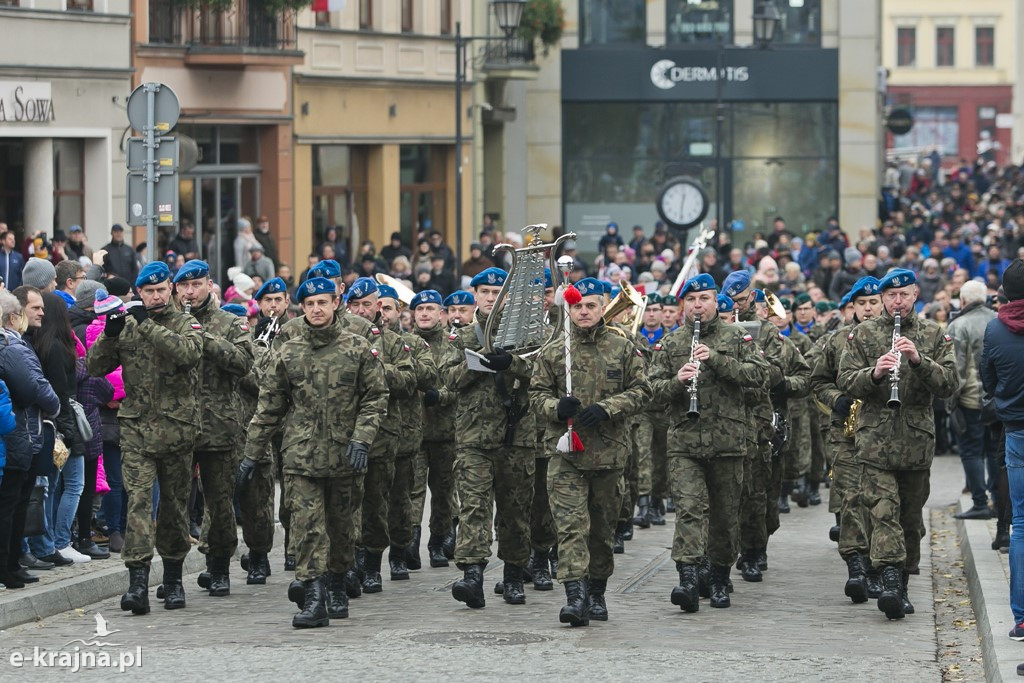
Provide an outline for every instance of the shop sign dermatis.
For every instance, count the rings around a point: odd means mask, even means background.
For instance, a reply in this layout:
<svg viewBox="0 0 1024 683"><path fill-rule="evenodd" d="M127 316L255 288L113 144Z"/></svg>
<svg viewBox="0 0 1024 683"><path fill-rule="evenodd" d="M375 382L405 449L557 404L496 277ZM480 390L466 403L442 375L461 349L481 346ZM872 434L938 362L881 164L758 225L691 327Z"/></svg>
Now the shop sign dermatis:
<svg viewBox="0 0 1024 683"><path fill-rule="evenodd" d="M21 82L11 81L0 81L0 123L26 123L55 121L55 112L51 95L51 86L50 82L32 81Z"/></svg>

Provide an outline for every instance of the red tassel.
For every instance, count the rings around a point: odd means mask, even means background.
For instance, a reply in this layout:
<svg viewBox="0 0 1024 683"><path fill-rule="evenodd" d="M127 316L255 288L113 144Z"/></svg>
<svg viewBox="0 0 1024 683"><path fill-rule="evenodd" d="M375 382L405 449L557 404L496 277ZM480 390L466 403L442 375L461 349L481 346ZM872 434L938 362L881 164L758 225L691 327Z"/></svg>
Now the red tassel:
<svg viewBox="0 0 1024 683"><path fill-rule="evenodd" d="M582 300L582 296L579 290L573 286L569 286L564 290L563 297L567 304L571 306L580 303Z"/></svg>
<svg viewBox="0 0 1024 683"><path fill-rule="evenodd" d="M577 433L574 429L572 432L572 452L584 452L584 446Z"/></svg>

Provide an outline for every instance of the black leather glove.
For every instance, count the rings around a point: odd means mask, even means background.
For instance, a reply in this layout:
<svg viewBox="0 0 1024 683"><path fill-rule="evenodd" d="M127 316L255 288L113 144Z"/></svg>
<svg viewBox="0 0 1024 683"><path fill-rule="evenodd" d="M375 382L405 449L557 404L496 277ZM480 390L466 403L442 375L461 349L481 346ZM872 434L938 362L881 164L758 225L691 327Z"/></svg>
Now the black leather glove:
<svg viewBox="0 0 1024 683"><path fill-rule="evenodd" d="M592 427L611 418L608 414L599 404L594 404L584 409L579 415L578 420L579 424L585 427Z"/></svg>
<svg viewBox="0 0 1024 683"><path fill-rule="evenodd" d="M104 330L104 336L115 338L119 336L125 327L125 322L128 312L118 312L107 315Z"/></svg>
<svg viewBox="0 0 1024 683"><path fill-rule="evenodd" d="M565 396L559 399L557 410L557 416L559 420L566 420L578 414L582 402L578 398L571 396Z"/></svg>
<svg viewBox="0 0 1024 683"><path fill-rule="evenodd" d="M255 338L259 338L270 324L271 324L273 319L270 317L261 317L255 326L253 332Z"/></svg>
<svg viewBox="0 0 1024 683"><path fill-rule="evenodd" d="M130 315L135 318L136 322L140 324L149 318L149 313L143 305L129 307L127 310Z"/></svg>
<svg viewBox="0 0 1024 683"><path fill-rule="evenodd" d="M847 418L849 415L853 404L853 400L845 396L841 396L835 403L833 407L833 412L843 418Z"/></svg>
<svg viewBox="0 0 1024 683"><path fill-rule="evenodd" d="M262 465L246 456L240 464L236 477L235 488L236 494L240 495L247 484L251 482L255 474L255 470Z"/></svg>
<svg viewBox="0 0 1024 683"><path fill-rule="evenodd" d="M427 407L433 407L439 405L440 401L440 395L438 390L434 388L430 388L424 392L424 405Z"/></svg>
<svg viewBox="0 0 1024 683"><path fill-rule="evenodd" d="M509 369L512 363L513 357L506 350L498 348L495 352L489 354L485 354L482 362L487 368L497 372L503 372Z"/></svg>
<svg viewBox="0 0 1024 683"><path fill-rule="evenodd" d="M770 389L772 403L777 405L785 401L788 391L788 381L784 379Z"/></svg>
<svg viewBox="0 0 1024 683"><path fill-rule="evenodd" d="M368 446L360 442L350 440L346 453L350 466L353 470L360 471L365 471L368 464L368 454L369 450Z"/></svg>

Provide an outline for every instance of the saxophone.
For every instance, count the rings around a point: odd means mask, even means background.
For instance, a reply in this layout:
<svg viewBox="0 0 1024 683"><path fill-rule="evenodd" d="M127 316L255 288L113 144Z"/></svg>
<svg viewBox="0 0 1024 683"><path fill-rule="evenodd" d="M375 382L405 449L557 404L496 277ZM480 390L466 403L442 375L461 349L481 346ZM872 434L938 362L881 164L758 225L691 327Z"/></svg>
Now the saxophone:
<svg viewBox="0 0 1024 683"><path fill-rule="evenodd" d="M698 383L700 368L700 362L695 359L695 351L700 342L701 318L699 315L694 318L694 328L691 343L690 363L695 363L697 367L696 371L689 384L688 390L690 401L687 417L692 420L700 417L698 394Z"/></svg>
<svg viewBox="0 0 1024 683"><path fill-rule="evenodd" d="M857 419L863 402L861 399L857 399L852 402L849 414L844 422L843 435L847 438L853 438L855 433Z"/></svg>

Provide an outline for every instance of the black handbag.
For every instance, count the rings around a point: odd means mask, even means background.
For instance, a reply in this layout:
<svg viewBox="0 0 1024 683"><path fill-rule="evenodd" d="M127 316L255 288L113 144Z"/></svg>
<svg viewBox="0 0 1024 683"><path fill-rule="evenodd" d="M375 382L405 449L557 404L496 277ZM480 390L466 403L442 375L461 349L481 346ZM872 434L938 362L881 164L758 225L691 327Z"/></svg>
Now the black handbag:
<svg viewBox="0 0 1024 683"><path fill-rule="evenodd" d="M26 520L23 535L27 537L42 535L46 533L45 520L45 505L46 487L38 485L33 488L29 500L26 513Z"/></svg>

